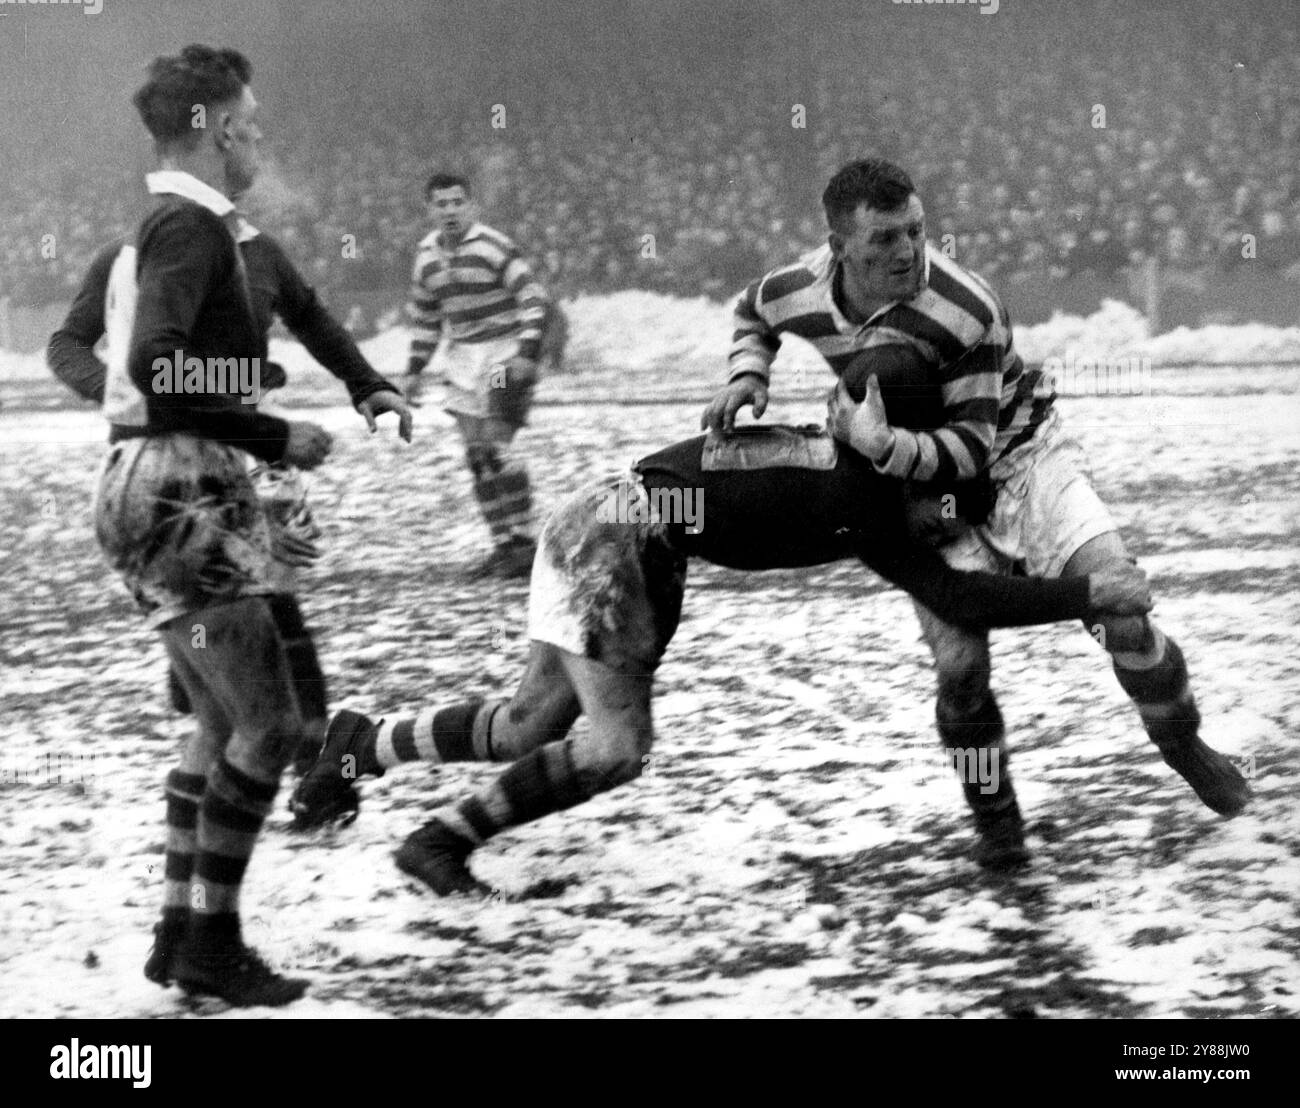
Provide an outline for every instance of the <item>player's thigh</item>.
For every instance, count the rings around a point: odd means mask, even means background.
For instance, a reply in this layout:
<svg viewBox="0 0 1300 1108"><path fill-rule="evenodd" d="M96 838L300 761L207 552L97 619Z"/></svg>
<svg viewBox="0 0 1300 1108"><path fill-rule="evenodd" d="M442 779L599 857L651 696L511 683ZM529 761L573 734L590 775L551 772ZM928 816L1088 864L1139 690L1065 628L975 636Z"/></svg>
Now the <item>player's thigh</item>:
<svg viewBox="0 0 1300 1108"><path fill-rule="evenodd" d="M545 743L559 741L567 736L581 711L579 699L564 665L559 647L535 640L531 642L526 670L512 698L498 710L492 719L492 749L495 757L501 760L515 759Z"/></svg>
<svg viewBox="0 0 1300 1108"><path fill-rule="evenodd" d="M163 627L162 631L170 653L180 657L220 707L234 731L252 735L299 726L297 703L278 626L264 597L246 597L231 602L200 609Z"/></svg>
<svg viewBox="0 0 1300 1108"><path fill-rule="evenodd" d="M1121 616L1099 615L1085 620L1085 627L1099 640L1107 651L1133 652L1142 650L1148 642L1149 624L1144 616ZM1060 574L1064 577L1084 576L1104 569L1118 562L1126 562L1131 559L1119 531L1110 531L1097 536L1084 543L1070 557ZM1099 626L1103 635L1096 634Z"/></svg>
<svg viewBox="0 0 1300 1108"><path fill-rule="evenodd" d="M651 674L624 672L596 660L560 650L561 660L583 710L590 722L590 730L575 740L574 763L585 783L595 792L632 779L641 774L644 759L653 744L651 705L653 678Z"/></svg>
<svg viewBox="0 0 1300 1108"><path fill-rule="evenodd" d="M205 684L201 676L191 665L188 650L184 650L164 633L163 638L171 663L172 671L185 690L197 728L196 732L188 738L183 748L179 767L182 772L206 775L213 763L225 748L232 732L232 725L224 710Z"/></svg>

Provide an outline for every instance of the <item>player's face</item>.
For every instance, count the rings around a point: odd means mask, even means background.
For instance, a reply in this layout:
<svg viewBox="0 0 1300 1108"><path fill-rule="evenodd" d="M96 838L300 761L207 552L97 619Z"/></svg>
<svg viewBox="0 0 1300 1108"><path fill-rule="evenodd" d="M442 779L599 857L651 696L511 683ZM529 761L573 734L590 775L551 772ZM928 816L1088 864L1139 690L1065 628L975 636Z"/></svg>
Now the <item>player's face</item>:
<svg viewBox="0 0 1300 1108"><path fill-rule="evenodd" d="M841 261L850 293L859 302L885 303L908 298L919 291L925 265L925 220L923 206L918 196L913 194L904 205L888 213L862 205L855 211L852 233L831 232L830 243L835 256Z"/></svg>
<svg viewBox="0 0 1300 1108"><path fill-rule="evenodd" d="M434 190L428 203L429 216L448 237L455 239L460 237L468 227L471 215L470 201L462 187L455 186L448 188Z"/></svg>
<svg viewBox="0 0 1300 1108"><path fill-rule="evenodd" d="M249 87L244 85L241 96L225 111L221 121L227 195L236 196L249 188L255 179L259 166L259 144L263 136L256 119L258 104Z"/></svg>

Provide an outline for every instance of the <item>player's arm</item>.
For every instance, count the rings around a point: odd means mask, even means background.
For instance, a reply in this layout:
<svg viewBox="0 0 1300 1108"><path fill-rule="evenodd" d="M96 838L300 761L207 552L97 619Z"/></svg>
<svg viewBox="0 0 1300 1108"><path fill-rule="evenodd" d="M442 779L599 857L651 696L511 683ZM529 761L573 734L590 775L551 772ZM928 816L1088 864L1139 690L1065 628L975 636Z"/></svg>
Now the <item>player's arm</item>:
<svg viewBox="0 0 1300 1108"><path fill-rule="evenodd" d="M46 350L47 363L52 372L64 385L84 399L102 405L108 369L96 354L94 348L105 332L105 304L110 272L121 246L121 242L111 244L96 255L62 325L51 336Z"/></svg>
<svg viewBox="0 0 1300 1108"><path fill-rule="evenodd" d="M517 251L510 251L501 272L502 285L514 295L519 310L518 345L516 357L534 365L539 361L542 337L547 315L547 295L532 273L530 268Z"/></svg>
<svg viewBox="0 0 1300 1108"><path fill-rule="evenodd" d="M832 406L831 432L870 459L878 472L898 478L922 481L968 479L985 470L996 437L1001 398L1005 330L996 322L978 343L942 369L941 392L945 423L935 430L915 430L889 425L877 387L870 388L862 406L854 405L843 382L836 391Z"/></svg>
<svg viewBox="0 0 1300 1108"><path fill-rule="evenodd" d="M154 389L155 362L171 365L175 357L193 356L190 346L194 325L209 294L231 280L236 248L224 224L215 216L187 205L148 222L141 236L137 272L138 294L128 362L129 377L146 400L150 422L164 431L185 432L240 448L266 461L281 461L289 442L289 422L257 411L235 396Z"/></svg>
<svg viewBox="0 0 1300 1108"><path fill-rule="evenodd" d="M929 546L900 537L874 538L859 546L858 555L873 571L907 592L948 623L980 627L1010 627L1086 618L1100 611L1116 614L1143 614L1153 607L1144 573L1128 563L1112 572L1081 577L1057 578L1014 577L953 569Z"/></svg>
<svg viewBox="0 0 1300 1108"><path fill-rule="evenodd" d="M431 279L441 263L428 251L418 251L414 265L411 287L406 308L406 314L413 331L407 366L407 374L412 376L421 373L434 353L439 341L444 315L439 299L433 289Z"/></svg>
<svg viewBox="0 0 1300 1108"><path fill-rule="evenodd" d="M781 344L780 336L763 314L762 296L765 277L751 283L737 298L733 311L733 338L728 360L728 383L712 399L702 416L701 429L727 433L734 429L735 416L743 406L752 405L754 417L760 418L767 407L770 370Z"/></svg>

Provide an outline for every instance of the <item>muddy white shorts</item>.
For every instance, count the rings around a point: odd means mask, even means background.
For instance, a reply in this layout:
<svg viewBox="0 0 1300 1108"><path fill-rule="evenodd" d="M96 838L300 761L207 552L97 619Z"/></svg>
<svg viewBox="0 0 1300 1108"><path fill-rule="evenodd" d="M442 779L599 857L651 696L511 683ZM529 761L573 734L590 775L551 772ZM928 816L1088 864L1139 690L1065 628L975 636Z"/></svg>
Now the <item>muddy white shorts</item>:
<svg viewBox="0 0 1300 1108"><path fill-rule="evenodd" d="M276 557L274 528L248 474L247 454L222 444L185 434L123 440L110 446L99 472L94 505L95 535L110 565L118 572L152 628L192 611L241 598L290 591L292 570Z"/></svg>
<svg viewBox="0 0 1300 1108"><path fill-rule="evenodd" d="M1080 444L1062 428L1058 414L1053 410L1030 441L994 463L989 472L996 491L996 503L988 520L940 550L946 561L956 569L996 572L1018 567L1030 576L1057 577L1076 550L1092 539L1117 529L1111 515L1093 489L1087 458Z"/></svg>
<svg viewBox="0 0 1300 1108"><path fill-rule="evenodd" d="M654 673L679 622L688 560L668 543L666 526L652 514L649 498L638 474L631 474L590 485L565 500L547 521L540 536L531 578L528 618L528 637L600 662L622 673L647 676Z"/></svg>
<svg viewBox="0 0 1300 1108"><path fill-rule="evenodd" d="M493 414L488 404L493 387L500 388L506 380L501 367L518 352L519 342L513 336L475 343L447 341L441 344L431 359L428 370L445 385L443 406L448 412L478 418L487 418Z"/></svg>

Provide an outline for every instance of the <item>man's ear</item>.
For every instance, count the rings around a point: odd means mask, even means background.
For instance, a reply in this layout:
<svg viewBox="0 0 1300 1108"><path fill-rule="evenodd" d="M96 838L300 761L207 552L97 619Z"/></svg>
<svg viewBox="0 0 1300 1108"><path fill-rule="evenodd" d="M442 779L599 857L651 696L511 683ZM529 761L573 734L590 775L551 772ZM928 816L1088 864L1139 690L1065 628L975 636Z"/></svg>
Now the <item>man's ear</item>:
<svg viewBox="0 0 1300 1108"><path fill-rule="evenodd" d="M233 141L233 115L228 111L220 111L217 118L217 125L214 131L216 146L223 151L229 149Z"/></svg>

